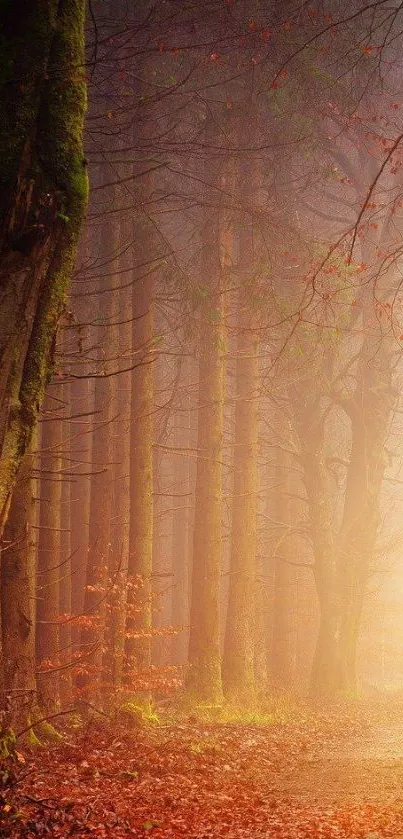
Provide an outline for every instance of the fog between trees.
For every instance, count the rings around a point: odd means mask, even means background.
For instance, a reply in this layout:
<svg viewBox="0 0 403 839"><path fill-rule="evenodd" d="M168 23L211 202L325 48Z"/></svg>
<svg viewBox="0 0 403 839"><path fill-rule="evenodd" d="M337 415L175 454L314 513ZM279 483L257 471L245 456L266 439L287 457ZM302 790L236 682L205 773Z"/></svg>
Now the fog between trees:
<svg viewBox="0 0 403 839"><path fill-rule="evenodd" d="M401 65L403 12L399 3L326 2L314 4L218 0L172 3L92 2L87 14L85 63L82 50L83 3L65 0L58 4L35 3L22 20L6 6L1 13L11 52L3 93L5 119L1 132L3 194L1 492L4 527L1 569L3 708L17 730L68 708L133 711L133 704L177 695L197 705L249 704L280 689L333 697L367 687L401 686L401 535L402 159ZM56 28L52 9L39 34L41 5L59 6ZM89 105L81 147L85 78ZM88 211L83 222L87 169L90 185ZM62 306L67 274L72 276L67 304Z"/></svg>

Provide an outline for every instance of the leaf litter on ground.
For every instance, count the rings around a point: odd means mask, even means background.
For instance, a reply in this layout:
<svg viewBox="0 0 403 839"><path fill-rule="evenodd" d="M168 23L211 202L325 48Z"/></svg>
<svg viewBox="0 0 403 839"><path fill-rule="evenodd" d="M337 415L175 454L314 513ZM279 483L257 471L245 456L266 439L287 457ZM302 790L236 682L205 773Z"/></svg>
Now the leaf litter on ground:
<svg viewBox="0 0 403 839"><path fill-rule="evenodd" d="M0 801L0 837L10 839L21 837L93 837L97 839L125 839L150 836L154 839L218 839L361 839L403 839L403 708L400 702L342 706L329 713L318 708L307 715L269 725L192 721L168 724L161 728L139 727L131 730L93 721L57 745L31 751L18 745L19 758L14 758L11 782L3 783Z"/></svg>

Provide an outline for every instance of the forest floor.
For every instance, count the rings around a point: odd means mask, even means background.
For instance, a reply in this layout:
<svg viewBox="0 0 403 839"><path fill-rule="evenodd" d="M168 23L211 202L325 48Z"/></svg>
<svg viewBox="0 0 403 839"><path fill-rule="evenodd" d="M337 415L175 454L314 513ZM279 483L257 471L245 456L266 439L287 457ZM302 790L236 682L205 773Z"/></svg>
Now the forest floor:
<svg viewBox="0 0 403 839"><path fill-rule="evenodd" d="M128 730L93 722L53 746L31 752L23 747L3 768L3 796L0 800L0 837L89 837L115 839L138 837L157 839L209 839L216 836L231 839L320 839L377 839L382 836L403 839L403 699L348 705L329 711L312 707L289 712L270 724L233 722L205 722L191 718Z"/></svg>

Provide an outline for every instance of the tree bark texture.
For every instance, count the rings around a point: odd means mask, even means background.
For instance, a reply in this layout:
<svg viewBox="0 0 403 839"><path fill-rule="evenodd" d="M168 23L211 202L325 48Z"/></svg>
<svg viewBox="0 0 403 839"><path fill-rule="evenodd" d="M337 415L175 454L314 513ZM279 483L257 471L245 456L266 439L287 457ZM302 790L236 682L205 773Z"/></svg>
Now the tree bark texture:
<svg viewBox="0 0 403 839"><path fill-rule="evenodd" d="M71 536L71 515L70 498L71 466L67 454L69 450L71 430L71 425L64 414L62 421L62 464L61 513L60 517L61 531L59 600L59 612L61 617L60 632L60 659L61 663L60 680L60 689L61 707L65 708L71 705L73 676L72 665L72 624L71 620L72 606L72 589ZM69 399L70 389L69 384L64 384L61 389L62 399L65 414L70 411Z"/></svg>
<svg viewBox="0 0 403 839"><path fill-rule="evenodd" d="M197 461L193 550L192 589L190 620L188 691L198 700L210 703L221 702L222 696L220 653L220 608L219 599L222 541L222 449L224 382L224 327L222 285L220 254L219 207L218 193L212 193L213 206L206 207L203 228L203 242L200 271L200 329ZM206 169L206 181L220 187L220 162L215 158ZM206 144L214 145L216 127L212 117L207 115Z"/></svg>
<svg viewBox="0 0 403 839"><path fill-rule="evenodd" d="M95 334L95 342L97 354L94 390L94 426L92 436L91 466L92 472L90 490L88 548L86 567L86 582L84 596L80 655L83 661L77 683L84 699L91 697L100 701L104 686L102 675L102 666L105 636L106 605L108 594L111 539L113 438L114 384L114 377L110 375L116 367L116 352L110 327L115 315L114 295L108 289L108 275L104 278L101 266L97 289L97 312ZM107 265L112 274L111 262L116 246L114 232L107 223L101 223L97 232L98 258L100 266ZM107 172L103 172L101 176L107 180Z"/></svg>
<svg viewBox="0 0 403 839"><path fill-rule="evenodd" d="M130 525L130 438L131 372L117 375L113 380L114 392L113 404L116 417L112 445L113 468L112 473L112 499L111 544L109 560L109 587L107 603L107 613L104 663L105 685L110 704L116 708L121 700L126 618L127 578ZM131 357L131 308L130 289L121 288L115 296L113 319L118 326L113 326L110 331L110 345L113 337L114 354L117 358L116 367L126 368ZM129 262L133 255L129 249L129 253L119 257L118 267L122 272L131 267ZM120 254L128 232L125 227L119 225L116 235ZM125 284L126 273L121 273L121 285ZM117 282L120 275L117 271Z"/></svg>
<svg viewBox="0 0 403 839"><path fill-rule="evenodd" d="M0 92L1 123L0 132L0 357L0 532L4 526L13 485L23 456L31 438L48 379L57 324L64 305L66 290L75 259L76 245L87 198L87 177L82 145L82 131L86 100L83 33L85 0L17 0L2 4L0 15L0 42L4 63Z"/></svg>
<svg viewBox="0 0 403 839"><path fill-rule="evenodd" d="M256 529L258 478L257 462L259 373L258 345L256 313L253 309L254 285L253 273L256 262L254 224L250 211L239 219L239 269L242 285L238 293L237 318L237 341L233 496L229 593L223 659L223 684L226 695L232 699L241 702L253 700L255 691L254 668L256 580ZM256 183L256 163L252 160L247 160L242 165L240 173L240 189L244 204L249 208L253 199L253 188Z"/></svg>
<svg viewBox="0 0 403 839"><path fill-rule="evenodd" d="M35 616L36 533L32 526L35 522L35 497L36 480L33 475L35 457L29 450L24 457L18 477L14 487L7 523L5 528L1 562L1 594L2 632L4 663L4 690L7 701L2 705L9 708L11 714L9 721L15 731L24 730L36 705Z"/></svg>
<svg viewBox="0 0 403 839"><path fill-rule="evenodd" d="M38 553L37 594L37 638L38 690L40 706L45 712L53 712L58 709L59 701L60 654L59 601L59 582L61 574L61 509L62 487L62 422L58 413L60 388L51 387L45 399L40 443L41 455L40 507Z"/></svg>
<svg viewBox="0 0 403 839"><path fill-rule="evenodd" d="M127 615L125 649L128 686L136 684L140 688L150 666L151 648L151 586L153 531L153 367L152 342L154 334L153 317L153 270L151 266L143 277L136 277L133 285L132 308L133 325L132 340L133 360L137 365L132 374L131 393L130 462L130 541L128 565ZM146 220L142 220L139 227L135 227L135 238L141 245L141 253L148 255L152 252L146 245L156 239Z"/></svg>

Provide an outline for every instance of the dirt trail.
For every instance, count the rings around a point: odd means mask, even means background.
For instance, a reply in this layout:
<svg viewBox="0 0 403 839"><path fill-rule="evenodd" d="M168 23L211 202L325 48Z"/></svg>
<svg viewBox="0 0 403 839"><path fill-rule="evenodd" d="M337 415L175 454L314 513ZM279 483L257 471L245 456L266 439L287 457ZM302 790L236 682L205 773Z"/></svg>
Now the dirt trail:
<svg viewBox="0 0 403 839"><path fill-rule="evenodd" d="M266 726L197 723L193 721L130 732L102 727L80 731L73 738L39 754L26 755L26 764L15 764L21 779L12 789L7 804L5 831L0 823L0 836L14 839L49 836L59 839L92 837L96 839L254 839L403 839L403 706L356 706L304 715L287 722Z"/></svg>
<svg viewBox="0 0 403 839"><path fill-rule="evenodd" d="M350 750L354 759L359 759L377 761L384 761L403 762L403 720L372 728L367 740L357 736L350 744Z"/></svg>
<svg viewBox="0 0 403 839"><path fill-rule="evenodd" d="M283 789L285 793L302 800L327 802L336 805L347 803L367 803L378 802L403 803L403 721L399 720L386 724L372 726L365 735L359 734L336 741L330 745L319 744L302 757L296 775L291 778L283 778Z"/></svg>

